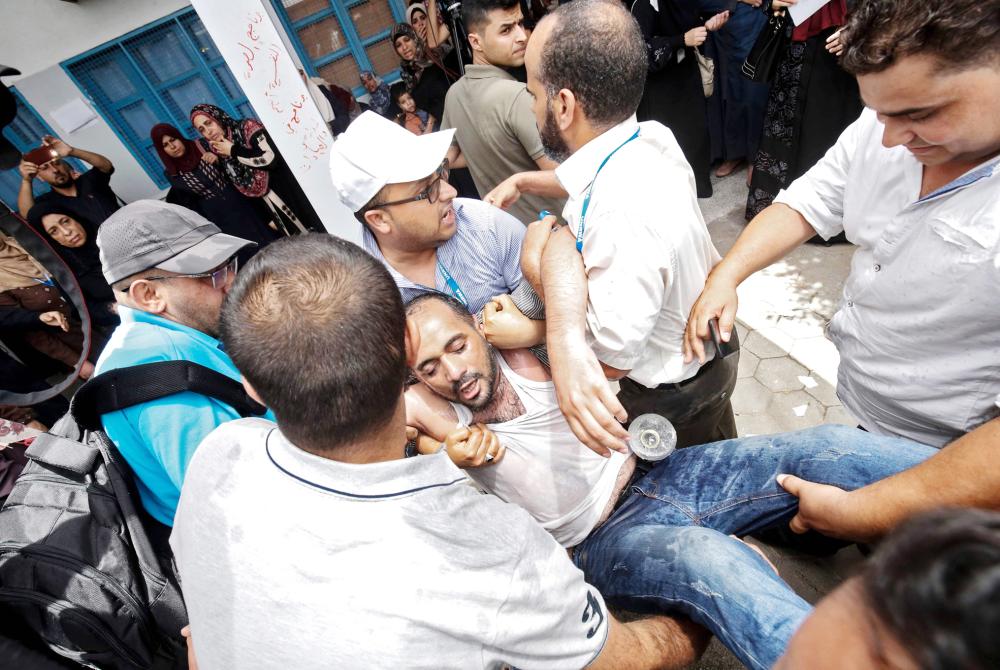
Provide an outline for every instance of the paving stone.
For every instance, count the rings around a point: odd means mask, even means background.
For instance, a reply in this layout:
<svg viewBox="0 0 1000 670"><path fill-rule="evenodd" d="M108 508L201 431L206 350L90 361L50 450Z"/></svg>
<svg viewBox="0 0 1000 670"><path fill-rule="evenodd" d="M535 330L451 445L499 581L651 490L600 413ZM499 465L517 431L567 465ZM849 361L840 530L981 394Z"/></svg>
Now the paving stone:
<svg viewBox="0 0 1000 670"><path fill-rule="evenodd" d="M786 356L789 349L794 342L784 334L773 328L767 328L762 330L754 330L750 332L742 346L744 350L748 350L759 358L772 358ZM776 337L778 341L774 341L771 337Z"/></svg>
<svg viewBox="0 0 1000 670"><path fill-rule="evenodd" d="M732 399L732 406L737 418L741 415L751 415L764 412L770 403L771 392L753 377L737 380Z"/></svg>
<svg viewBox="0 0 1000 670"><path fill-rule="evenodd" d="M841 404L839 399L836 394L836 387L825 380L821 376L814 372L810 372L810 376L818 383L814 388L805 388L805 391L810 395L820 401L823 405L828 407L837 406Z"/></svg>
<svg viewBox="0 0 1000 670"><path fill-rule="evenodd" d="M839 424L853 426L857 426L860 422L844 407L838 404L838 406L827 407L824 419L824 423L833 424Z"/></svg>
<svg viewBox="0 0 1000 670"><path fill-rule="evenodd" d="M788 353L791 357L809 369L822 371L822 377L835 384L836 367L839 363L839 354L833 342L821 336L796 340ZM828 379L831 369L833 373L833 379Z"/></svg>
<svg viewBox="0 0 1000 670"><path fill-rule="evenodd" d="M746 349L741 349L740 354L737 379L752 377L760 361L759 357Z"/></svg>
<svg viewBox="0 0 1000 670"><path fill-rule="evenodd" d="M754 378L761 382L766 388L773 392L783 392L797 390L803 388L803 384L797 377L808 375L808 369L787 357L780 358L769 358L761 361L754 374Z"/></svg>
<svg viewBox="0 0 1000 670"><path fill-rule="evenodd" d="M797 341L807 338L820 337L824 337L824 330L827 323L825 319L820 318L808 311L805 311L793 317L784 316L780 318L777 324L777 328Z"/></svg>
<svg viewBox="0 0 1000 670"><path fill-rule="evenodd" d="M768 435L783 432L783 430L779 423L769 414L751 414L743 415L737 414L735 418L738 436L743 437L748 437L758 435Z"/></svg>
<svg viewBox="0 0 1000 670"><path fill-rule="evenodd" d="M735 325L736 330L740 343L745 342L749 332L750 332L747 327L738 321L737 321Z"/></svg>
<svg viewBox="0 0 1000 670"><path fill-rule="evenodd" d="M826 409L821 403L803 391L790 391L792 392L774 394L766 412L780 427L782 431L793 431L811 427L823 423Z"/></svg>

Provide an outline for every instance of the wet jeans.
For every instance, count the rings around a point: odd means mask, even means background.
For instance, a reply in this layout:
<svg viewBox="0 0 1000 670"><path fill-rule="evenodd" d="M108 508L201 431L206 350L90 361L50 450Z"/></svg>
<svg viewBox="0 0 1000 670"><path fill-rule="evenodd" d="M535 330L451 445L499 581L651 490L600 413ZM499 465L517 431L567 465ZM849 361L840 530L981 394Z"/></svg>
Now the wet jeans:
<svg viewBox="0 0 1000 670"><path fill-rule="evenodd" d="M575 549L574 560L611 607L636 612L678 612L705 626L749 668L770 669L812 607L789 587L756 552L729 535L743 536L787 523L797 509L797 499L777 485L776 475L786 473L851 491L920 463L938 450L906 440L873 435L854 428L827 425L793 433L728 440L676 451L631 485L629 495L606 522Z"/></svg>

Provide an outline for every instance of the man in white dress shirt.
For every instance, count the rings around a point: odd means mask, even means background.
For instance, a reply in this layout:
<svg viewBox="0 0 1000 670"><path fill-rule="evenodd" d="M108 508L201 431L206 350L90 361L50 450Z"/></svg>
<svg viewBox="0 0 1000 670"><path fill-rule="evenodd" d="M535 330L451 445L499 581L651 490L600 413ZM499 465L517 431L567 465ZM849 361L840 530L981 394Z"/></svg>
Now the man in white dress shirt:
<svg viewBox="0 0 1000 670"><path fill-rule="evenodd" d="M940 505L1000 507L1000 469L994 465L1000 440L1000 105L1000 0L959 0L943 5L914 0L861 0L841 35L845 48L841 64L856 76L867 108L817 165L777 196L775 203L755 218L710 277L687 325L687 353L700 359L708 321L718 316L724 336L731 329L737 306L736 286L752 273L776 261L816 233L828 238L842 231L857 248L840 307L828 330L841 355L837 394L867 431L905 437L944 449L928 462L883 482L851 493L789 479L786 488L803 496L800 516L793 525L851 538L879 536L913 513Z"/></svg>
<svg viewBox="0 0 1000 670"><path fill-rule="evenodd" d="M561 406L571 427L584 443L603 454L609 447L624 450L624 441L612 438L603 445L593 439L601 427L577 409L578 404L612 402L619 420L655 411L671 420L677 430L679 447L736 437L730 397L736 380L738 356L710 355L706 361L685 361L682 345L687 316L707 276L720 257L711 240L697 202L694 175L671 131L657 122L638 123L635 116L648 69L646 47L633 17L617 3L590 1L562 6L539 24L528 45L525 61L537 124L547 153L562 164L553 172L522 175L509 180L492 195L505 206L516 200L502 191L516 185L519 194L564 192L569 197L562 216L569 225L550 240L563 252L542 267L540 287L550 317L547 333L553 375ZM539 254L531 252L545 242L551 220L532 225L522 255L523 274L534 284L539 283ZM621 439L625 431L606 410L603 422ZM620 381L616 401L604 377ZM593 383L578 391L581 379Z"/></svg>

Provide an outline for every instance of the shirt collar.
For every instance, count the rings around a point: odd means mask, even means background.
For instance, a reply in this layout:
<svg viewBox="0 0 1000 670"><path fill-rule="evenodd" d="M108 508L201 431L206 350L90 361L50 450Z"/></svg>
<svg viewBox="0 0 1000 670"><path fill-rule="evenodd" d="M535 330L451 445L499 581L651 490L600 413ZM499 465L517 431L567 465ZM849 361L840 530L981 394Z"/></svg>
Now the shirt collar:
<svg viewBox="0 0 1000 670"><path fill-rule="evenodd" d="M431 288L436 290L436 287L425 287L410 280L397 271L385 258L374 236L367 226L363 226L362 230L364 247L367 252L381 262L391 275L398 287L424 289ZM463 209L464 204L457 202L457 197L454 205L456 220L456 233L438 248L436 254L439 259L446 256L456 242L462 228L464 217ZM448 262L447 257L443 262Z"/></svg>
<svg viewBox="0 0 1000 670"><path fill-rule="evenodd" d="M123 324L132 323L147 323L162 328L180 333L208 347L223 350L222 343L217 339L205 333L166 318L118 304L118 315Z"/></svg>
<svg viewBox="0 0 1000 670"><path fill-rule="evenodd" d="M488 79L492 78L505 79L513 81L518 81L511 73L497 66L490 64L472 64L465 66L465 77L472 79Z"/></svg>
<svg viewBox="0 0 1000 670"><path fill-rule="evenodd" d="M1000 156L997 156L974 168L960 176L948 184L921 198L918 202L924 202L970 185L983 179L992 177L1000 173Z"/></svg>
<svg viewBox="0 0 1000 670"><path fill-rule="evenodd" d="M265 448L271 464L285 475L315 489L347 498L375 501L406 496L428 489L464 484L466 477L453 463L444 451L432 455L368 464L353 464L343 463L312 454L292 445L277 427L268 433Z"/></svg>
<svg viewBox="0 0 1000 670"><path fill-rule="evenodd" d="M556 168L555 172L557 178L571 198L581 195L593 181L600 165L605 158L638 130L639 126L635 114L626 120L592 139Z"/></svg>

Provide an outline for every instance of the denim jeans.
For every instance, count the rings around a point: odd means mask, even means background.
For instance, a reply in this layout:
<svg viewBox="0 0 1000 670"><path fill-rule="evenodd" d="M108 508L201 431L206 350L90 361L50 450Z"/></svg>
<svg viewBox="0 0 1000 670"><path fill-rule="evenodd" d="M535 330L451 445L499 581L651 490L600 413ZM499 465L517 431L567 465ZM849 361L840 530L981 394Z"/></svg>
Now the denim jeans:
<svg viewBox="0 0 1000 670"><path fill-rule="evenodd" d="M797 499L777 485L776 475L786 473L851 491L920 463L938 450L907 440L873 435L854 428L827 425L793 433L728 440L676 451L631 485L628 496L608 520L579 545L573 558L591 584L598 588L610 606L633 612L675 612L684 614L713 632L747 667L765 669L774 665L811 607L788 586L757 553L729 535L744 536L788 522L797 509Z"/></svg>

